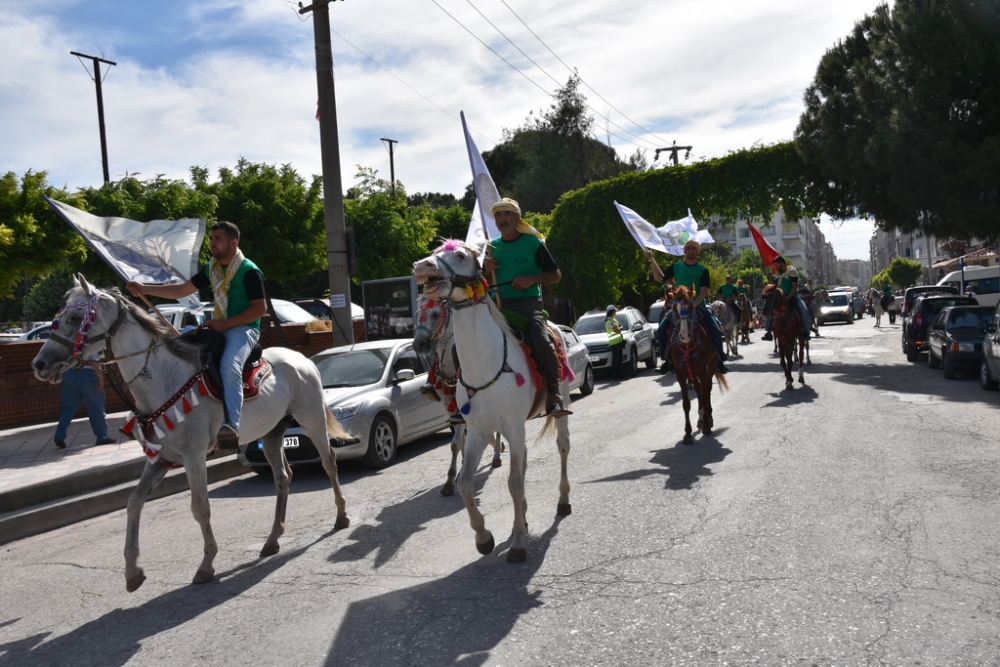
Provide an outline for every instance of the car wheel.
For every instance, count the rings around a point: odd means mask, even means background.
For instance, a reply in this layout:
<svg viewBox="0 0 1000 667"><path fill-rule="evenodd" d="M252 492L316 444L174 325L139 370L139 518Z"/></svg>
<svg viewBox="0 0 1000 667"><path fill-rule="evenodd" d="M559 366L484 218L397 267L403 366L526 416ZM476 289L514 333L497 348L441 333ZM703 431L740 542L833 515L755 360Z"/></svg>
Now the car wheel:
<svg viewBox="0 0 1000 667"><path fill-rule="evenodd" d="M629 360L625 368L626 373L628 377L635 377L638 373L638 363L637 350L633 347L630 351Z"/></svg>
<svg viewBox="0 0 1000 667"><path fill-rule="evenodd" d="M908 342L909 341L904 341L904 349L907 360L911 362L915 362L919 360L919 350L912 347Z"/></svg>
<svg viewBox="0 0 1000 667"><path fill-rule="evenodd" d="M594 372L591 364L589 362L584 369L584 380L579 389L582 395L585 396L592 394L595 388L595 381Z"/></svg>
<svg viewBox="0 0 1000 667"><path fill-rule="evenodd" d="M941 364L938 359L933 352L933 348L930 348L928 352L928 364L929 368L933 369L937 369L941 367Z"/></svg>
<svg viewBox="0 0 1000 667"><path fill-rule="evenodd" d="M1000 382L992 378L989 369L987 361L984 358L981 362L980 373L980 384L983 390L994 391L1000 387Z"/></svg>
<svg viewBox="0 0 1000 667"><path fill-rule="evenodd" d="M647 369L653 369L656 365L656 351L655 346L651 346L650 354L645 361L645 365Z"/></svg>
<svg viewBox="0 0 1000 667"><path fill-rule="evenodd" d="M942 363L944 371L944 378L950 380L956 378L956 368L952 359L946 354L942 358Z"/></svg>
<svg viewBox="0 0 1000 667"><path fill-rule="evenodd" d="M369 468L379 469L387 467L395 460L397 448L397 437L396 428L392 418L384 414L380 414L375 417L370 431L368 448L363 458L363 464Z"/></svg>

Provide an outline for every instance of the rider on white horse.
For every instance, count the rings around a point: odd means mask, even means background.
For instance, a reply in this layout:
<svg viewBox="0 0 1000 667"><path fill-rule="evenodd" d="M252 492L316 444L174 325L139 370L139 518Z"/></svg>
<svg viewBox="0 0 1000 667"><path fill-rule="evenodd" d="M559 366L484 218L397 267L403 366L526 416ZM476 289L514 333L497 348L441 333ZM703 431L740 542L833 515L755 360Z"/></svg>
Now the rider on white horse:
<svg viewBox="0 0 1000 667"><path fill-rule="evenodd" d="M773 261L776 274L775 280L784 297L785 302L788 307L794 307L798 313L803 337L808 339L810 335L810 318L804 302L798 296L798 273L794 266L788 265L785 259L779 255ZM762 340L772 340L773 338L770 326L771 319Z"/></svg>
<svg viewBox="0 0 1000 667"><path fill-rule="evenodd" d="M742 321L742 310L737 301L739 293L732 275L727 275L725 284L721 285L717 293L717 298L723 301L727 307L734 310L736 317L736 322L739 323Z"/></svg>
<svg viewBox="0 0 1000 667"><path fill-rule="evenodd" d="M179 299L195 293L200 289L211 287L214 297L215 310L213 319L206 321L204 327L223 333L226 341L224 350L220 358L220 371L223 382L226 419L217 436L218 448L224 450L236 449L239 444L239 428L243 404L242 370L246 360L259 340L261 317L267 312L262 271L239 250L240 230L233 222L220 221L211 226L209 243L212 260L186 282L163 285L146 285L133 281L126 283L126 289L135 296L148 295L171 299Z"/></svg>
<svg viewBox="0 0 1000 667"><path fill-rule="evenodd" d="M526 336L539 371L547 385L549 398L546 415L557 418L573 414L564 408L560 396L560 372L554 342L546 322L541 295L541 286L555 284L561 280L561 273L540 235L522 220L518 201L503 197L490 208L501 236L489 242L489 251L482 268L489 275L495 275L497 292L502 307L527 318Z"/></svg>
<svg viewBox="0 0 1000 667"><path fill-rule="evenodd" d="M698 262L701 246L699 242L692 239L683 244L684 259L669 266L666 272L659 267L650 251L645 251L655 279L665 283L669 281L689 288L694 287L695 298L692 305L698 312L708 331L718 356L717 372L724 374L730 371L724 362L729 358L723 346L720 324L715 316L707 306L708 289L710 285L710 276L708 268ZM669 340L666 332L672 324L672 314L661 321L658 333L664 341Z"/></svg>

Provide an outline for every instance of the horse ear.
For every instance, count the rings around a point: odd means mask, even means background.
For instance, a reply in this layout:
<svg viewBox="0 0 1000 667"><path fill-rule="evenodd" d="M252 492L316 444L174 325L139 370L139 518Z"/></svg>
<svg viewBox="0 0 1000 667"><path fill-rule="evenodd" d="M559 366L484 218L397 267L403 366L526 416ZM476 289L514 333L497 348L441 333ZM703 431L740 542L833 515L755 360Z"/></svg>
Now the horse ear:
<svg viewBox="0 0 1000 667"><path fill-rule="evenodd" d="M78 273L75 275L74 282L75 286L82 288L86 294L92 294L94 290L93 286L90 284L82 273Z"/></svg>

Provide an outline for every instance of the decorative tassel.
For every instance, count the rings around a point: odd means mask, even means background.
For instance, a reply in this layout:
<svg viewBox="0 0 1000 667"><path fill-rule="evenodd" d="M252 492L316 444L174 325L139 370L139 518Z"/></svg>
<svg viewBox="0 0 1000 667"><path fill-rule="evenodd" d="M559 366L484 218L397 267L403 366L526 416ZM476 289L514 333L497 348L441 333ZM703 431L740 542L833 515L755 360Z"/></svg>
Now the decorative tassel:
<svg viewBox="0 0 1000 667"><path fill-rule="evenodd" d="M205 384L203 378L199 378L198 385L199 392L201 396L207 396L208 392Z"/></svg>
<svg viewBox="0 0 1000 667"><path fill-rule="evenodd" d="M199 401L197 395L198 391L197 393L193 388L190 392L190 404L194 406L199 406Z"/></svg>
<svg viewBox="0 0 1000 667"><path fill-rule="evenodd" d="M180 409L180 407L175 404L173 407L174 415L174 421L178 423L182 423L186 420Z"/></svg>
<svg viewBox="0 0 1000 667"><path fill-rule="evenodd" d="M122 429L122 432L128 435L131 435L137 419L133 416L124 426Z"/></svg>
<svg viewBox="0 0 1000 667"><path fill-rule="evenodd" d="M154 432L158 439L162 440L165 436L165 434L159 427L155 422L153 422L153 426Z"/></svg>
<svg viewBox="0 0 1000 667"><path fill-rule="evenodd" d="M165 413L162 417L162 418L168 430L172 430L176 427L175 426L170 420L168 416Z"/></svg>
<svg viewBox="0 0 1000 667"><path fill-rule="evenodd" d="M468 415L471 410L471 404L472 403L468 402L461 407L460 412L464 415Z"/></svg>
<svg viewBox="0 0 1000 667"><path fill-rule="evenodd" d="M519 372L518 371L515 375L516 385L519 387L523 386L525 382L523 375Z"/></svg>
<svg viewBox="0 0 1000 667"><path fill-rule="evenodd" d="M189 402L186 396L182 398L182 402L183 410L185 414L189 414L192 410L191 404Z"/></svg>
<svg viewBox="0 0 1000 667"><path fill-rule="evenodd" d="M136 430L134 435L137 441L140 445L145 446L147 439L145 429L140 428Z"/></svg>

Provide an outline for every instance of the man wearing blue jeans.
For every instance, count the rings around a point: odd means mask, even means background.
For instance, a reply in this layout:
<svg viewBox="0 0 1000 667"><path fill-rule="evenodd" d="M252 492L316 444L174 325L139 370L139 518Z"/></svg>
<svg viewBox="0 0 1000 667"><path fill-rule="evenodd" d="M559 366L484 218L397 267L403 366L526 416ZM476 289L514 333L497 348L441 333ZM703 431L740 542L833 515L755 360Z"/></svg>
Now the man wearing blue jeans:
<svg viewBox="0 0 1000 667"><path fill-rule="evenodd" d="M266 312L266 305L262 272L254 263L245 257L238 247L240 235L239 227L230 222L220 221L211 226L209 243L212 261L185 283L162 285L145 285L132 281L125 286L134 295L151 295L176 300L194 293L203 288L211 288L214 298L214 318L206 321L203 326L225 334L226 344L220 359L220 371L222 376L226 417L217 437L218 449L233 450L239 446L239 427L243 404L242 367L259 339L261 318Z"/></svg>
<svg viewBox="0 0 1000 667"><path fill-rule="evenodd" d="M96 438L96 445L112 444L117 441L113 438L109 438L105 413L105 397L103 389L103 373L88 367L67 370L63 379L58 423L54 436L54 443L59 450L66 448L67 429L81 403L85 404L90 424Z"/></svg>

